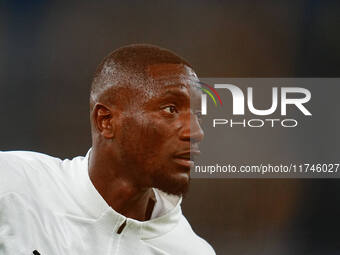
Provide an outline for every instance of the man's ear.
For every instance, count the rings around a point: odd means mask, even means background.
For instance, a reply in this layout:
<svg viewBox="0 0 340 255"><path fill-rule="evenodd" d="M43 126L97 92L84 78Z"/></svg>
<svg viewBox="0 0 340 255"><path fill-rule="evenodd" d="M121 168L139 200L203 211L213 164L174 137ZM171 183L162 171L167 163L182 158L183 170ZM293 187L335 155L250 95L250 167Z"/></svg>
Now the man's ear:
<svg viewBox="0 0 340 255"><path fill-rule="evenodd" d="M105 138L110 139L114 138L115 134L115 120L113 110L103 104L99 103L97 103L94 108L93 113L93 122L98 132Z"/></svg>

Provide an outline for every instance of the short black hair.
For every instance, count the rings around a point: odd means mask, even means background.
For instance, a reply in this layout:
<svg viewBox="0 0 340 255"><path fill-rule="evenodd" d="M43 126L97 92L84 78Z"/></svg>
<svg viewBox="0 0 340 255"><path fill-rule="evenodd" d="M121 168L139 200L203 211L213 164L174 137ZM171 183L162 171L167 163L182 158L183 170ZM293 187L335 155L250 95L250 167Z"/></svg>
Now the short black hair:
<svg viewBox="0 0 340 255"><path fill-rule="evenodd" d="M117 49L104 58L97 68L95 72L91 87L90 98L90 108L92 109L97 101L106 96L106 91L118 84L126 83L130 83L137 79L145 78L146 74L146 68L151 65L164 63L171 64L182 64L192 68L188 61L169 50L158 46L147 44L132 44Z"/></svg>

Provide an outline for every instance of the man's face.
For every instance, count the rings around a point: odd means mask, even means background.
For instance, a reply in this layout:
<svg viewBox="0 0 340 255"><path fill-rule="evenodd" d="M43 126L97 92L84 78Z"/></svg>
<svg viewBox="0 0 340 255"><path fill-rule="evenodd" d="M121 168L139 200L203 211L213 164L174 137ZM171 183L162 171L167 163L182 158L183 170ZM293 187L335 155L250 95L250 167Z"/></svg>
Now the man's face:
<svg viewBox="0 0 340 255"><path fill-rule="evenodd" d="M148 67L147 71L151 83L138 91L137 96L121 114L120 128L116 135L116 140L120 147L122 163L139 185L147 187L155 187L172 194L184 194L188 188L190 173L190 168L194 165L191 156L197 155L199 151L198 145L203 137L203 132L200 126L198 118L200 111L200 91L198 87L198 79L195 73L189 68L183 65L171 64L159 64Z"/></svg>

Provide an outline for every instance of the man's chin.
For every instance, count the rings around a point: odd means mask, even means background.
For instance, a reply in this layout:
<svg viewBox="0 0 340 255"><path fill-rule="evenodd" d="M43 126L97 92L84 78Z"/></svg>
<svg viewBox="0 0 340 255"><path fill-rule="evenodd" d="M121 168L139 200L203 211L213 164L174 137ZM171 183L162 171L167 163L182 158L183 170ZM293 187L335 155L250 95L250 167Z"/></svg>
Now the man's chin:
<svg viewBox="0 0 340 255"><path fill-rule="evenodd" d="M156 175L154 179L154 183L153 187L162 190L162 191L172 195L183 196L185 196L189 189L190 177L189 175L185 174L177 176Z"/></svg>

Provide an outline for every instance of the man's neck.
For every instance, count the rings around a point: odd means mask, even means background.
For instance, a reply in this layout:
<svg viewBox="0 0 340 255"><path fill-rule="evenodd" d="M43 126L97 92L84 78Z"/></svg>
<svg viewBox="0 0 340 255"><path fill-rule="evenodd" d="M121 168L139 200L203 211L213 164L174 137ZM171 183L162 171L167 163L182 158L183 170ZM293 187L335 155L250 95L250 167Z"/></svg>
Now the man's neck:
<svg viewBox="0 0 340 255"><path fill-rule="evenodd" d="M89 157L89 176L92 183L99 193L107 203L110 206L119 213L127 217L141 221L149 220L151 216L155 202L155 196L152 188L146 188L142 189L138 187L128 178L119 174L119 172L111 168L112 164L108 164L105 160L98 160L96 152L92 150Z"/></svg>

